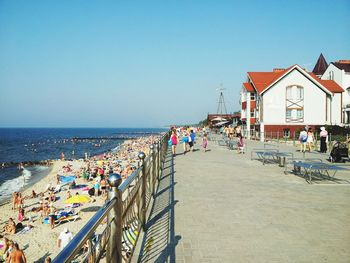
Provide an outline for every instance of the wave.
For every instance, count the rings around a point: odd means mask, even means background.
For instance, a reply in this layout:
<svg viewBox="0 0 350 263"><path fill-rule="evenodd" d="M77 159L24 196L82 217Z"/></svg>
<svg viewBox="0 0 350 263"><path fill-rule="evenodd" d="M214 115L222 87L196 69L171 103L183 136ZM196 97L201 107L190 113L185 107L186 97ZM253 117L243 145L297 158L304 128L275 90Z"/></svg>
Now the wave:
<svg viewBox="0 0 350 263"><path fill-rule="evenodd" d="M22 176L27 180L32 176L32 172L25 168L24 168L22 172Z"/></svg>
<svg viewBox="0 0 350 263"><path fill-rule="evenodd" d="M36 173L37 170L37 172L41 172L49 169L49 167L47 166L43 166L37 165L33 167L33 169Z"/></svg>
<svg viewBox="0 0 350 263"><path fill-rule="evenodd" d="M26 185L26 181L24 176L21 175L13 179L5 181L0 187L0 201L7 198L11 196L13 192L21 191L20 190L21 188Z"/></svg>
<svg viewBox="0 0 350 263"><path fill-rule="evenodd" d="M2 203L12 196L12 193L15 192L22 191L22 188L26 186L30 185L36 182L42 178L43 176L47 175L48 172L50 168L46 166L31 166L33 167L28 167L24 168L20 173L16 168L13 169L11 175L16 177L9 180L3 181L5 182L0 183L0 204ZM17 176L14 175L16 174Z"/></svg>

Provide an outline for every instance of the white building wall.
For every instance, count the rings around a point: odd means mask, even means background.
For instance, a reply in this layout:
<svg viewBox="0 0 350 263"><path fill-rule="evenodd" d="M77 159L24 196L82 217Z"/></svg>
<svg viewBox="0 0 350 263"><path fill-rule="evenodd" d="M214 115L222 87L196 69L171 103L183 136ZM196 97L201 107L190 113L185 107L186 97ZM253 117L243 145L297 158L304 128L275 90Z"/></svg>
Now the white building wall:
<svg viewBox="0 0 350 263"><path fill-rule="evenodd" d="M346 73L344 72L342 79L342 83L341 87L346 91L343 94L343 105L349 105L349 109L350 107L350 77L350 73Z"/></svg>
<svg viewBox="0 0 350 263"><path fill-rule="evenodd" d="M342 105L343 111L350 111L350 73L347 73L343 70L341 70L332 64L330 64L324 74L322 75L321 79L329 80L331 75L330 76L330 72L333 72L334 79L333 80L344 89L344 91L342 95ZM344 120L342 120L346 123L350 123L350 120L348 120L348 115L344 113ZM339 124L338 120L336 119L337 123ZM338 102L335 103L338 105Z"/></svg>
<svg viewBox="0 0 350 263"><path fill-rule="evenodd" d="M246 101L247 95L246 89L243 87L241 90L241 104ZM247 118L246 117L246 110L242 109L242 104L241 107L241 119Z"/></svg>
<svg viewBox="0 0 350 263"><path fill-rule="evenodd" d="M287 125L285 124L294 125L322 125L326 124L326 93L296 69L295 69L263 94L264 122L265 125ZM304 122L286 122L286 87L292 85L298 85L304 87Z"/></svg>
<svg viewBox="0 0 350 263"><path fill-rule="evenodd" d="M341 124L341 120L342 104L342 98L341 93L336 93L332 98L331 119L331 124L333 125L337 125Z"/></svg>
<svg viewBox="0 0 350 263"><path fill-rule="evenodd" d="M341 86L342 80L342 74L341 70L337 68L337 67L332 64L330 64L324 73L321 77L321 79L328 80L330 80L332 74L329 73L333 72L334 73L333 76L334 76L333 80L336 82Z"/></svg>
<svg viewBox="0 0 350 263"><path fill-rule="evenodd" d="M251 126L250 117L250 97L251 93L249 92L247 92L247 104L246 113L247 119L246 119L247 135L247 139L250 139L250 124Z"/></svg>

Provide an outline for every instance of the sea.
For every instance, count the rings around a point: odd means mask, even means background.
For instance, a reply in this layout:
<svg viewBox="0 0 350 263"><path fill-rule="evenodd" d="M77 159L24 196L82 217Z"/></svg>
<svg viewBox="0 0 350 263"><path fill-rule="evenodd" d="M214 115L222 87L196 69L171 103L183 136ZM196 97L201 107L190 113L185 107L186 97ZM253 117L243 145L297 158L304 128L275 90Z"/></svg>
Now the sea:
<svg viewBox="0 0 350 263"><path fill-rule="evenodd" d="M25 166L24 170L19 170L16 165L6 166L2 169L2 164L29 162L33 163L48 160L59 159L62 152L64 153L66 159L78 159L87 156L94 156L106 152L116 150L123 140L160 133L166 131L166 129L156 128L59 128L0 128L0 204L8 200L11 195L14 191L18 191L35 183L45 176L50 172L51 168L43 165L37 165Z"/></svg>

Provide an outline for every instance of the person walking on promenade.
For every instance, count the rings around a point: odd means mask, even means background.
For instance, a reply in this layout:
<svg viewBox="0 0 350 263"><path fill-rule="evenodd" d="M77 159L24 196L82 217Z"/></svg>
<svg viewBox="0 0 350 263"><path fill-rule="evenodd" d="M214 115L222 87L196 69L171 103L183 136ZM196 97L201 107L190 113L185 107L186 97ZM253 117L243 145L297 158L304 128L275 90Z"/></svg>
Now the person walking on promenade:
<svg viewBox="0 0 350 263"><path fill-rule="evenodd" d="M10 254L7 260L7 262L16 263L26 263L27 261L25 255L23 251L19 249L19 247L18 243L14 243L13 250Z"/></svg>
<svg viewBox="0 0 350 263"><path fill-rule="evenodd" d="M176 148L178 140L176 132L176 130L173 130L170 138L172 145L172 153L174 157L176 154Z"/></svg>
<svg viewBox="0 0 350 263"><path fill-rule="evenodd" d="M307 137L306 127L305 129L301 131L299 136L299 140L301 147L300 152L305 152L306 150L306 146L308 135Z"/></svg>
<svg viewBox="0 0 350 263"><path fill-rule="evenodd" d="M239 154L243 153L243 154L245 153L244 148L245 147L244 144L243 135L242 137L241 133L237 139L237 151Z"/></svg>
<svg viewBox="0 0 350 263"><path fill-rule="evenodd" d="M188 135L186 130L184 128L182 135L183 150L183 154L185 155L187 151L187 145L189 141Z"/></svg>
<svg viewBox="0 0 350 263"><path fill-rule="evenodd" d="M310 153L312 150L313 145L315 140L314 134L311 127L310 129L309 127L307 134L307 142L309 150Z"/></svg>
<svg viewBox="0 0 350 263"><path fill-rule="evenodd" d="M191 151L193 152L193 148L195 141L195 135L192 129L190 132L189 138L189 142L190 150Z"/></svg>
<svg viewBox="0 0 350 263"><path fill-rule="evenodd" d="M241 136L241 126L239 125L238 124L235 128L236 135L239 139Z"/></svg>
<svg viewBox="0 0 350 263"><path fill-rule="evenodd" d="M326 153L327 151L328 134L328 133L325 128L326 127L321 127L320 130L321 130L320 135L320 152L322 153Z"/></svg>
<svg viewBox="0 0 350 263"><path fill-rule="evenodd" d="M234 132L235 130L233 126L230 126L229 129L229 138L230 140L234 139Z"/></svg>
<svg viewBox="0 0 350 263"><path fill-rule="evenodd" d="M205 153L207 150L207 146L208 142L207 138L207 134L204 132L202 140L202 145Z"/></svg>

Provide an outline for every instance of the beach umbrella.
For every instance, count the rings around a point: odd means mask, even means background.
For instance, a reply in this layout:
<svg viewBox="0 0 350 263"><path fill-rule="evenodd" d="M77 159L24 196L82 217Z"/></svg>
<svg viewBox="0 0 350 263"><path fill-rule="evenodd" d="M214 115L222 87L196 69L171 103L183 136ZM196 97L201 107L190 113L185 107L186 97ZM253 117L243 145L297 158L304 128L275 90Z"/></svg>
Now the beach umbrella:
<svg viewBox="0 0 350 263"><path fill-rule="evenodd" d="M76 195L74 196L73 196L65 201L66 204L83 203L91 202L90 201L90 197L85 195Z"/></svg>
<svg viewBox="0 0 350 263"><path fill-rule="evenodd" d="M98 161L96 161L96 163L98 166L102 166L104 163L104 161L100 160Z"/></svg>

